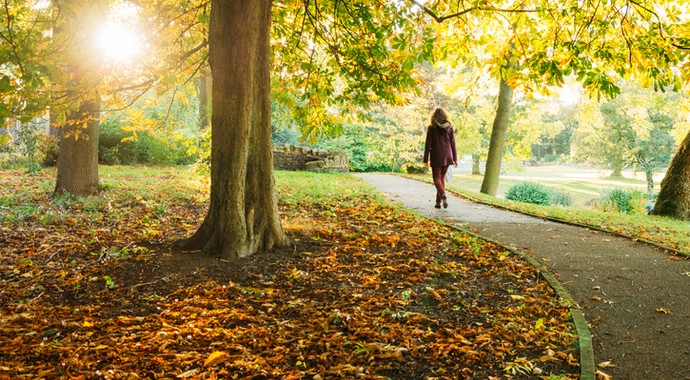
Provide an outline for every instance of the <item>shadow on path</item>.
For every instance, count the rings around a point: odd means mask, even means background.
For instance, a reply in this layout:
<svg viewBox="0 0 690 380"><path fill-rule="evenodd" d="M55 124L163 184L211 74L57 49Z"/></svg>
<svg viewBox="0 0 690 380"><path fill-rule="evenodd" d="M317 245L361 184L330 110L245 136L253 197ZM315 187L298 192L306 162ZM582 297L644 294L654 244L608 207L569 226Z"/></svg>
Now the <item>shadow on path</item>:
<svg viewBox="0 0 690 380"><path fill-rule="evenodd" d="M448 197L449 208L440 210L434 208L435 190L433 185L393 175L379 174L356 174L392 200L419 214L448 222L524 253L537 260L558 278L583 311L592 332L596 363L611 362L602 371L616 379L690 379L690 261L666 253L654 247L609 234L541 219L470 202L452 195Z"/></svg>

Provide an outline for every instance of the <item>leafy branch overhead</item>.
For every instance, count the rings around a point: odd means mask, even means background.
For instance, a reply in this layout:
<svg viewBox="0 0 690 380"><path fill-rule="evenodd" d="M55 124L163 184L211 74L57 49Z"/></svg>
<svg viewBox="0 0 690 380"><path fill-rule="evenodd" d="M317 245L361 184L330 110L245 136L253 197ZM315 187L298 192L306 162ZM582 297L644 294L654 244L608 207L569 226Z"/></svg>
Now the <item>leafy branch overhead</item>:
<svg viewBox="0 0 690 380"><path fill-rule="evenodd" d="M604 3L599 1L565 2L524 1L496 6L486 2L460 3L434 2L432 6L411 0L435 21L449 24L446 29L459 36L458 40L483 44L487 47L487 53L497 59L502 54L490 45L505 46L505 42L496 43L496 39L511 40L517 48L513 51L517 72L502 73L511 82L533 85L562 85L565 77L575 75L588 91L614 97L620 91L614 83L617 77L637 76L644 78L656 89L665 89L670 85L677 89L688 76L687 56L689 46L688 21L683 7L676 1L655 2L654 10L637 1L624 1ZM452 49L457 43L450 43L448 48ZM472 58L458 54L463 60Z"/></svg>

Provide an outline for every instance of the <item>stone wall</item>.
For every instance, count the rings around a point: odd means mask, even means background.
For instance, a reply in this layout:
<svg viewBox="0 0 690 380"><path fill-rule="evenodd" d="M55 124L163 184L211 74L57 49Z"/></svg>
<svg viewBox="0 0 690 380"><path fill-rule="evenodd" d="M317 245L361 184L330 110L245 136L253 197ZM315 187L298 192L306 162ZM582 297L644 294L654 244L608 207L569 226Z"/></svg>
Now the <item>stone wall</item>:
<svg viewBox="0 0 690 380"><path fill-rule="evenodd" d="M327 172L349 172L349 166L348 157L344 153L299 147L287 145L282 147L273 147L273 156L274 168L280 170Z"/></svg>

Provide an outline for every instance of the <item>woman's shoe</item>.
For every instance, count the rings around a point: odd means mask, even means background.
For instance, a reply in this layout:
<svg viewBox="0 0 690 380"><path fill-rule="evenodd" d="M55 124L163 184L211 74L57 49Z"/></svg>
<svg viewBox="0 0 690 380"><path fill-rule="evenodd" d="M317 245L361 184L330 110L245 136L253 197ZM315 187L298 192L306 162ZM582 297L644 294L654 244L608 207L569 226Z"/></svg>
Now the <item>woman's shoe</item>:
<svg viewBox="0 0 690 380"><path fill-rule="evenodd" d="M448 207L447 198L446 194L444 193L442 196L443 203L443 207L446 208Z"/></svg>
<svg viewBox="0 0 690 380"><path fill-rule="evenodd" d="M441 204L440 203L436 203L434 207L438 209L442 208L441 207Z"/></svg>

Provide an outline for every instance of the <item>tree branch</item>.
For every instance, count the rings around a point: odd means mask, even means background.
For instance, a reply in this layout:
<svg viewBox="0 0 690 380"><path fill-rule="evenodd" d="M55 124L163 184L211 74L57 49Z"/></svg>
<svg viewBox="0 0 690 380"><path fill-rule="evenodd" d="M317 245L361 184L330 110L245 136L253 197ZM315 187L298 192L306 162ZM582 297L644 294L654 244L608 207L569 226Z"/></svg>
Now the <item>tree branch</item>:
<svg viewBox="0 0 690 380"><path fill-rule="evenodd" d="M523 9L521 5L514 9L508 9L489 7L483 7L479 6L467 8L463 9L451 14L441 16L429 8L421 4L419 0L409 0L412 4L418 7L425 13L431 17L437 22L440 23L453 18L458 18L468 13L475 11L487 11L503 13L532 13L537 12L540 10L532 9Z"/></svg>
<svg viewBox="0 0 690 380"><path fill-rule="evenodd" d="M417 0L410 0L411 4L418 6L421 10L432 18L439 23L452 18L457 18L472 11L481 9L478 7L474 7L468 8L450 15L440 16L430 9L426 7Z"/></svg>

